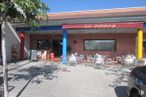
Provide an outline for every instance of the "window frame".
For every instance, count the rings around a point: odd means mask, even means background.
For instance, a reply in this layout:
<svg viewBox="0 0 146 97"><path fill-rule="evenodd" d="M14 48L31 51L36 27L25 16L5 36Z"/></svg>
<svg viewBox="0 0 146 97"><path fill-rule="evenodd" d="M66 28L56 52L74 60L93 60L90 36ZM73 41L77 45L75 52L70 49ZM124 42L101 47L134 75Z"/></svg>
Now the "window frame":
<svg viewBox="0 0 146 97"><path fill-rule="evenodd" d="M88 51L116 51L117 47L117 43L116 39L84 39L83 42L83 50ZM98 50L86 49L85 46L85 41L87 40L114 40L115 42L114 50Z"/></svg>

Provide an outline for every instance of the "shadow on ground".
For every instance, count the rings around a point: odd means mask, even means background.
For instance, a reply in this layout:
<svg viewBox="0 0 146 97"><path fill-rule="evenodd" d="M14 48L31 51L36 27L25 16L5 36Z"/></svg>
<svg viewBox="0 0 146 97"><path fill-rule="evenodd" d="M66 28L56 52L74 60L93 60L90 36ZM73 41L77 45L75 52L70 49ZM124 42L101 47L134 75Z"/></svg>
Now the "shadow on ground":
<svg viewBox="0 0 146 97"><path fill-rule="evenodd" d="M116 89L115 90L117 97L128 97L127 92L127 86L118 86L114 88Z"/></svg>
<svg viewBox="0 0 146 97"><path fill-rule="evenodd" d="M0 97L3 97L4 96L4 92L3 81L3 77L0 77ZM15 87L13 86L8 86L9 91L13 90ZM11 78L8 78L8 80L11 80Z"/></svg>
<svg viewBox="0 0 146 97"><path fill-rule="evenodd" d="M12 76L13 76L13 81L18 80L28 80L32 79L33 81L34 83L35 81L38 85L41 81L42 78L44 79L52 80L53 78L57 78L57 75L56 77L55 72L59 70L59 67L57 65L53 64L50 65L45 65L41 67L36 66L32 66L28 68L26 68L19 70L17 74L13 73L8 74ZM33 79L39 76L44 76L43 77L41 77L41 79L38 79L34 81L34 80Z"/></svg>
<svg viewBox="0 0 146 97"><path fill-rule="evenodd" d="M3 97L3 84L2 86L3 82L3 77L0 77L0 97Z"/></svg>
<svg viewBox="0 0 146 97"><path fill-rule="evenodd" d="M41 67L35 66L30 66L32 67L22 69L17 72L17 74L13 73L12 75L12 73L8 75L14 76L12 77L14 78L10 81L13 81L26 80L27 82L24 86L19 92L16 97L20 97L21 94L26 88L29 84L30 82L33 83L39 84L43 82L44 78L46 80L53 80L54 78L58 78L57 73L60 69L57 64L51 64L49 65L45 65Z"/></svg>
<svg viewBox="0 0 146 97"><path fill-rule="evenodd" d="M3 83L3 77L0 77L0 87Z"/></svg>
<svg viewBox="0 0 146 97"><path fill-rule="evenodd" d="M19 65L15 67L8 69L8 71L14 70L19 68L30 63L30 61L27 62L21 65ZM16 65L19 64L19 62L17 63L18 62L15 63ZM2 72L4 71L0 72L0 74L4 73Z"/></svg>
<svg viewBox="0 0 146 97"><path fill-rule="evenodd" d="M30 61L27 62L21 65L19 65L8 70L9 71L14 70L21 67L30 63ZM15 63L16 65L20 63Z"/></svg>

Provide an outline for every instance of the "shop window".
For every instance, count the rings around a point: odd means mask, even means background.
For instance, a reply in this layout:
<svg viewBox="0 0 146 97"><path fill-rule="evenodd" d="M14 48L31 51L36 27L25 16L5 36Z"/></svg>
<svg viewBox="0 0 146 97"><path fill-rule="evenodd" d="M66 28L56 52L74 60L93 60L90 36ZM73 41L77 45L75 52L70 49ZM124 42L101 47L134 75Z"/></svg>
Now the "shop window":
<svg viewBox="0 0 146 97"><path fill-rule="evenodd" d="M38 40L37 43L37 49L42 50L42 49L47 50L51 49L50 48L50 41L48 40Z"/></svg>
<svg viewBox="0 0 146 97"><path fill-rule="evenodd" d="M93 50L106 51L115 51L116 49L116 40L84 40L84 49L87 50Z"/></svg>
<svg viewBox="0 0 146 97"><path fill-rule="evenodd" d="M146 39L144 39L143 44L144 50L146 53Z"/></svg>

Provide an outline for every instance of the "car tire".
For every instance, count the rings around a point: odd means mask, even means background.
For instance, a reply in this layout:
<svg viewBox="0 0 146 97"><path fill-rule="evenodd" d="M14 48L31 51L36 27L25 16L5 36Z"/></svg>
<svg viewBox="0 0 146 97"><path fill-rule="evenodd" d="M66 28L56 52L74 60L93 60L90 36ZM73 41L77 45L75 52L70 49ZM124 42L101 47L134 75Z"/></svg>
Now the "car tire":
<svg viewBox="0 0 146 97"><path fill-rule="evenodd" d="M130 96L132 97L143 97L137 93L135 93Z"/></svg>

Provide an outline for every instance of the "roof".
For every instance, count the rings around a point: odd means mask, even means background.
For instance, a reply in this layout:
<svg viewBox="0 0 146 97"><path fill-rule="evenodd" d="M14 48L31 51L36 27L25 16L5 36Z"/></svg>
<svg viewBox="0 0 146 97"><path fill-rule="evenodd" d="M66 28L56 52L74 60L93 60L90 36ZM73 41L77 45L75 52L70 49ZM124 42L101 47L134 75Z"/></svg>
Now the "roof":
<svg viewBox="0 0 146 97"><path fill-rule="evenodd" d="M85 18L95 18L110 17L114 17L129 16L133 16L146 15L146 5L145 7L129 8L116 8L112 9L96 10L81 11L77 12L66 12L56 13L48 14L50 20L51 18L51 20L70 19ZM38 18L43 19L42 15L41 17Z"/></svg>
<svg viewBox="0 0 146 97"><path fill-rule="evenodd" d="M77 23L75 24L83 23L87 24L88 23L100 23L109 22L113 23L114 22L142 22L146 23L146 6L142 7L134 8L117 8L111 9L95 10L80 11L76 12L68 12L52 13L48 14L49 18L47 16L47 20L46 21L46 16L40 16L36 18L40 18L38 19L42 20L41 23L42 26L59 26L63 24L72 24ZM13 27L19 27L28 26L23 23L12 23Z"/></svg>

